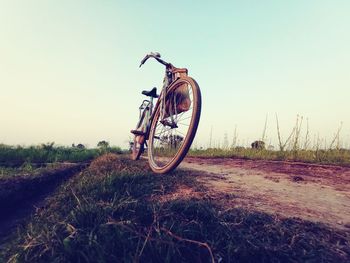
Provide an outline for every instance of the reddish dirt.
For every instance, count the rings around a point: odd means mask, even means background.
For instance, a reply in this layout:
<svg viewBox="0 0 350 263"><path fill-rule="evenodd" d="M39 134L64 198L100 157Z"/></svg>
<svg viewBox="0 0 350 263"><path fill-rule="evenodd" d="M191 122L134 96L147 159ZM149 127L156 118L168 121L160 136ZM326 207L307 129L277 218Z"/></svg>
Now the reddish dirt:
<svg viewBox="0 0 350 263"><path fill-rule="evenodd" d="M180 168L195 170L196 180L204 185L206 189L204 194L220 201L228 208L233 207L239 207L278 215L284 217L295 217L315 222L321 222L333 227L350 230L350 168L330 165L322 165L276 161L251 160L222 158L187 158L181 163ZM170 199L175 199L182 196L199 198L199 193L190 189L179 187L177 191L166 197Z"/></svg>
<svg viewBox="0 0 350 263"><path fill-rule="evenodd" d="M200 192L186 185L180 185L182 184L178 185L175 191L165 194L152 196L151 199L152 200L157 200L157 201L162 203L175 200L178 199L184 200L188 200L193 198L197 198L198 199L202 197L203 197L203 193Z"/></svg>

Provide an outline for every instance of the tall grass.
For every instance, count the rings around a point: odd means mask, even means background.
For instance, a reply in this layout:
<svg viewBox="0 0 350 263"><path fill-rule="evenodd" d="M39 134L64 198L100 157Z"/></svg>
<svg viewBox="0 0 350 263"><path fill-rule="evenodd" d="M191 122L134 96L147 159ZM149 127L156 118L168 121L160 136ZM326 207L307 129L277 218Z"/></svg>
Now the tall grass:
<svg viewBox="0 0 350 263"><path fill-rule="evenodd" d="M214 158L218 157L237 158L267 160L272 160L295 161L326 164L334 164L341 165L350 166L350 150L341 149L337 150L333 149L329 150L300 150L296 151L292 150L281 151L265 150L259 150L248 148L241 147L237 147L226 150L219 148L197 149L191 149L188 154L189 157L210 157Z"/></svg>
<svg viewBox="0 0 350 263"><path fill-rule="evenodd" d="M262 137L258 139L264 142L267 147L264 149L253 149L249 147L240 146L237 134L237 126L235 126L231 147L228 147L228 137L226 132L224 135L223 144L214 146L212 146L212 129L210 132L209 148L192 148L189 153L188 156L209 157L232 157L252 159L280 160L297 161L331 164L350 165L350 149L345 149L342 145L340 135L342 128L342 122L332 137L329 144L327 144L325 139L321 140L318 136L314 136L313 145L311 142L311 135L309 127L309 122L308 118L305 125L304 117L297 115L294 126L284 139L281 133L278 117L276 113L277 148L270 144L267 146L266 132L267 126L267 118L266 116Z"/></svg>

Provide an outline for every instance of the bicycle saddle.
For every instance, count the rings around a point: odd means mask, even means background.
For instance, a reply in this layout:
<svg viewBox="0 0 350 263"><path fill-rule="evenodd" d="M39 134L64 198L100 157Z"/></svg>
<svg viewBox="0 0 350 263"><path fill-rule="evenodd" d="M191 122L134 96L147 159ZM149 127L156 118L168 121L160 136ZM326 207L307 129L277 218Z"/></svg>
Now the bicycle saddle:
<svg viewBox="0 0 350 263"><path fill-rule="evenodd" d="M158 95L157 94L157 89L155 86L152 90L148 91L142 91L142 93L143 95L155 98L157 98L160 96Z"/></svg>

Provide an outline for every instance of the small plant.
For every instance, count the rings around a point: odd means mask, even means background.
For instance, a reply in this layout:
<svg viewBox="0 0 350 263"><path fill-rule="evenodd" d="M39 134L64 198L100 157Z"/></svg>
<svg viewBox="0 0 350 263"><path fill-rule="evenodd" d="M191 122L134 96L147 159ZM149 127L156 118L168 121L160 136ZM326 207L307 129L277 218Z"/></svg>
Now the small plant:
<svg viewBox="0 0 350 263"><path fill-rule="evenodd" d="M288 138L283 142L280 131L279 123L277 113L276 115L277 132L278 137L279 147L279 148L282 153L285 149L286 145L287 145L294 134L295 132L295 126L293 129Z"/></svg>
<svg viewBox="0 0 350 263"><path fill-rule="evenodd" d="M28 161L27 161L23 163L21 167L22 170L28 172L29 172L33 171L33 167L31 163Z"/></svg>

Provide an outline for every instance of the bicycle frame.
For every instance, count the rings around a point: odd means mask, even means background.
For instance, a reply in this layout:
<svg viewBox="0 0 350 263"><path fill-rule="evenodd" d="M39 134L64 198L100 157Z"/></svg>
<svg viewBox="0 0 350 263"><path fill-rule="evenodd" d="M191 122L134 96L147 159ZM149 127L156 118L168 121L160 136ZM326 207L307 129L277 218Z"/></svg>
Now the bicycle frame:
<svg viewBox="0 0 350 263"><path fill-rule="evenodd" d="M140 68L149 58L153 58L166 67L165 74L163 81L163 86L161 90L160 94L155 106L154 106L152 97L148 100L144 100L140 107L139 106L140 112L140 117L138 125L140 125L142 120L144 122L142 130L144 131L145 141L149 139L150 127L155 114L157 108L161 106L161 119L163 120L166 113L166 100L168 87L171 85L179 78L184 74L187 76L187 69L183 68L178 68L174 67L171 63L168 63L161 59L159 53L150 53L141 61ZM171 122L167 122L167 125L177 127L172 115L177 114L176 109L174 113L175 114L170 114ZM146 105L145 107L145 103L149 103Z"/></svg>
<svg viewBox="0 0 350 263"><path fill-rule="evenodd" d="M138 127L141 123L139 122L143 122L143 128L145 135L145 141L149 139L150 126L154 117L155 111L160 105L162 97L165 96L162 94L166 95L166 91L165 91L167 87L166 87L164 88L163 88L157 101L155 106L154 107L153 99L151 96L149 100L144 100L139 108L140 112L139 116L139 120Z"/></svg>
<svg viewBox="0 0 350 263"><path fill-rule="evenodd" d="M141 121L142 123L143 121L142 130L144 130L146 134L147 135L145 139L148 139L148 135L152 118L153 116L153 99L151 96L150 100L144 100L139 108L140 112L139 117L139 122L137 125L137 126L141 125Z"/></svg>

